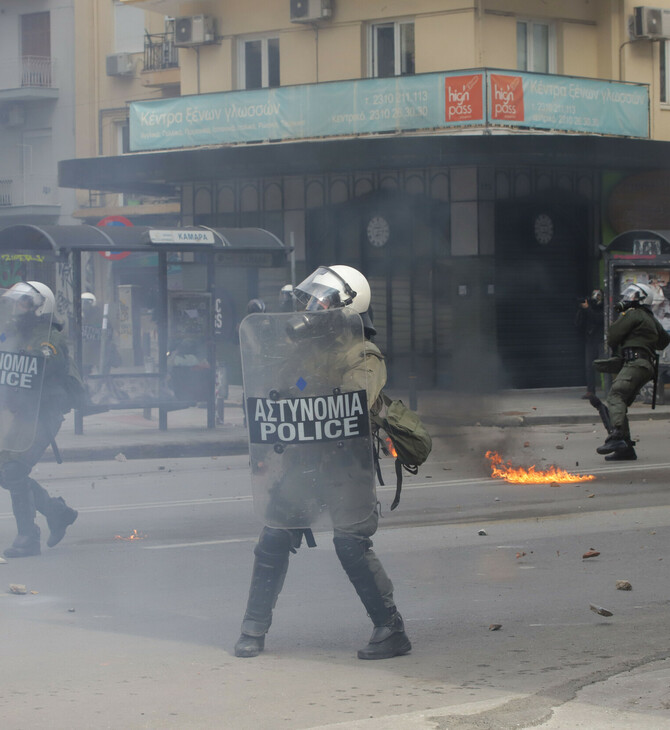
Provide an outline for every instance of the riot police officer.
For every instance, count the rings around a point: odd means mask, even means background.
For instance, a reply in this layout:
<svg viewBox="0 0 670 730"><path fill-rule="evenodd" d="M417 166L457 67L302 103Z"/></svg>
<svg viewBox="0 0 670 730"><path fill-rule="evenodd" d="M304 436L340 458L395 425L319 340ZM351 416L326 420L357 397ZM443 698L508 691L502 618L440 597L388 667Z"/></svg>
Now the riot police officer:
<svg viewBox="0 0 670 730"><path fill-rule="evenodd" d="M0 486L9 491L18 534L12 545L4 551L5 557L16 558L41 554L40 529L35 523L36 510L45 516L50 532L46 545L53 547L61 541L67 529L77 518L78 512L67 505L62 497L54 498L36 481L30 477L30 472L55 437L63 421L63 414L70 410L67 382L72 367L61 325L51 321L54 310L54 296L50 288L38 281L16 283L0 298L3 314L3 343L10 343L11 353L43 360L44 365L40 391L35 398L28 389L24 395L13 388L3 391L2 405L4 412L0 416L7 422L18 423L17 419L29 420L34 412L35 423L31 423L28 435L21 444L10 445L4 440L0 452Z"/></svg>
<svg viewBox="0 0 670 730"><path fill-rule="evenodd" d="M343 499L334 498L328 485L332 477L326 464L314 462L314 447L310 448L311 468L333 523L335 551L374 625L369 643L357 653L360 659L384 659L408 653L412 647L404 629L403 619L395 606L392 583L372 548L372 538L379 524L373 474L369 485L345 483L337 492L350 490L351 500L368 505L358 521ZM342 365L338 383L345 390L362 390L366 392L368 406L376 413L379 409L379 395L386 380L386 369L382 353L369 339L376 333L370 317L370 287L365 277L353 267L338 265L317 269L295 289L294 296L301 310L310 311L349 308L361 316L365 334L358 344L341 350L334 356L323 353L320 362L309 363L305 368L311 373L333 369L333 356ZM309 540L312 531L269 526L267 520L254 551L255 557L248 600L239 638L235 646L235 655L239 657L255 657L264 649L264 640L272 620L272 612L286 576L290 554L299 547L304 536ZM360 451L359 463L369 460L372 473L372 455L369 449ZM299 469L293 471L284 463L284 471L290 472L289 482L295 483ZM321 342L331 344L336 349L335 337L321 335ZM304 321L295 327L295 337L299 333ZM319 505L318 498L307 510Z"/></svg>
<svg viewBox="0 0 670 730"><path fill-rule="evenodd" d="M616 321L608 328L607 344L623 358L623 366L616 376L608 393L607 400L611 428L604 444L596 449L599 454L606 454L606 460L636 460L637 456L631 438L627 410L644 385L654 378L655 372L654 364L659 350L663 350L670 342L670 336L653 314L648 305L653 297L650 287L644 284L631 284L623 291L621 300L615 307L620 314Z"/></svg>

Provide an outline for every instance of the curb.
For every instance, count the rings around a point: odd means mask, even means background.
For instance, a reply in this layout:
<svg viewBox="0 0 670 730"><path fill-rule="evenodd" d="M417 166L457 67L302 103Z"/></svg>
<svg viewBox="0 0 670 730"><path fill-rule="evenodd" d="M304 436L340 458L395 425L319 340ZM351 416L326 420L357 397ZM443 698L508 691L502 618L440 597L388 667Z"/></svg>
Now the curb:
<svg viewBox="0 0 670 730"><path fill-rule="evenodd" d="M239 455L248 454L248 444L246 439L232 442L207 442L177 443L173 442L118 445L114 447L84 446L80 447L64 447L59 449L63 462L100 461L113 461L120 452L128 460L163 458L176 458ZM49 448L40 461L45 462L56 463L56 459Z"/></svg>

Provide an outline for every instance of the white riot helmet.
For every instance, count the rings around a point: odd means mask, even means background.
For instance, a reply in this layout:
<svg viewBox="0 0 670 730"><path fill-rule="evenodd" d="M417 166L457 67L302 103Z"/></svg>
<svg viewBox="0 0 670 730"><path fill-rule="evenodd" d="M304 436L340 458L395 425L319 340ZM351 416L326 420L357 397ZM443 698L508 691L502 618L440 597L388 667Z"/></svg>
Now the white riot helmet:
<svg viewBox="0 0 670 730"><path fill-rule="evenodd" d="M32 281L28 282L19 282L13 285L3 296L13 301L15 306L15 314L22 314L32 312L37 316L41 316L47 314L53 314L55 306L55 301L54 296L50 288L39 282Z"/></svg>
<svg viewBox="0 0 670 730"><path fill-rule="evenodd" d="M344 265L320 266L316 270L294 289L294 296L307 311L344 307L349 307L362 316L370 307L371 293L368 281L360 272L352 267Z"/></svg>
<svg viewBox="0 0 670 730"><path fill-rule="evenodd" d="M88 307L92 307L96 305L97 300L94 294L90 292L85 292L81 294L81 300L84 305Z"/></svg>
<svg viewBox="0 0 670 730"><path fill-rule="evenodd" d="M644 304L647 300L650 304L653 298L653 293L650 287L645 284L639 284L630 284L622 293L622 297L621 301L626 308L632 306L639 304Z"/></svg>

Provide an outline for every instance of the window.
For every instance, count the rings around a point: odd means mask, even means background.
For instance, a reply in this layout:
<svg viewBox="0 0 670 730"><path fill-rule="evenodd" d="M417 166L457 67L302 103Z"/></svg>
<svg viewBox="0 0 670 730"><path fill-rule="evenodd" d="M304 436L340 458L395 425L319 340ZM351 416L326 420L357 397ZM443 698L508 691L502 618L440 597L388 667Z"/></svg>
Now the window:
<svg viewBox="0 0 670 730"><path fill-rule="evenodd" d="M54 81L52 77L51 47L50 40L50 12L40 12L21 15L21 85L33 87L51 87Z"/></svg>
<svg viewBox="0 0 670 730"><path fill-rule="evenodd" d="M280 86L279 38L258 38L240 41L238 58L239 64L239 88L246 89L272 88Z"/></svg>
<svg viewBox="0 0 670 730"><path fill-rule="evenodd" d="M114 0L114 36L115 40L114 53L139 53L144 51L144 33L145 35L144 11L140 9L122 4L118 0Z"/></svg>
<svg viewBox="0 0 670 730"><path fill-rule="evenodd" d="M389 23L371 25L370 54L370 65L369 74L373 77L387 77L415 74L415 55L414 22L387 22Z"/></svg>
<svg viewBox="0 0 670 730"><path fill-rule="evenodd" d="M21 53L22 57L34 57L49 58L51 55L50 40L50 12L29 13L21 16Z"/></svg>
<svg viewBox="0 0 670 730"><path fill-rule="evenodd" d="M555 35L554 28L551 24L533 21L517 21L517 69L542 73L554 73L556 69Z"/></svg>
<svg viewBox="0 0 670 730"><path fill-rule="evenodd" d="M670 60L670 50L668 47L668 41L663 41L659 44L660 52L660 102L666 104L670 104L670 69L667 64Z"/></svg>

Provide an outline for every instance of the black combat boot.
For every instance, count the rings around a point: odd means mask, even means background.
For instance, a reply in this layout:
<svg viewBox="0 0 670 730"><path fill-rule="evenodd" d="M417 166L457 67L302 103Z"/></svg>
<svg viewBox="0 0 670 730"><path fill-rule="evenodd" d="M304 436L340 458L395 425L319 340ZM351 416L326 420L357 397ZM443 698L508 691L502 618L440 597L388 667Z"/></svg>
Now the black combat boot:
<svg viewBox="0 0 670 730"><path fill-rule="evenodd" d="M288 531L265 527L254 551L255 557L247 606L241 629L241 635L235 645L234 652L236 657L256 657L263 651L265 636L272 622L272 612L282 587L288 567L289 555L292 544L291 535Z"/></svg>
<svg viewBox="0 0 670 730"><path fill-rule="evenodd" d="M608 436L604 444L596 449L597 453L602 455L606 454L610 454L616 451L624 449L628 447L628 443L624 437L623 433L618 430L613 430Z"/></svg>
<svg viewBox="0 0 670 730"><path fill-rule="evenodd" d="M375 575L371 569L368 557L374 553L359 540L343 536L335 536L333 540L338 557L375 627L367 646L358 652L358 659L385 659L408 653L411 649L411 644L404 630L404 624L401 616L394 605L387 605L390 595L385 601ZM379 567L391 590L392 586L379 563Z"/></svg>
<svg viewBox="0 0 670 730"><path fill-rule="evenodd" d="M7 558L17 558L38 555L41 553L40 540L40 531L38 525L33 525L33 531L29 534L18 534L11 546L4 550L3 555Z"/></svg>
<svg viewBox="0 0 670 730"><path fill-rule="evenodd" d="M358 651L358 659L369 660L385 659L409 653L412 647L409 639L404 630L404 623L400 614L396 610L386 624L380 626L376 625L367 646Z"/></svg>
<svg viewBox="0 0 670 730"><path fill-rule="evenodd" d="M48 547L53 547L59 543L65 535L67 527L74 523L78 516L78 512L67 505L61 496L51 500L50 512L47 516L47 522L50 530L50 534L46 543Z"/></svg>
<svg viewBox="0 0 670 730"><path fill-rule="evenodd" d="M637 460L637 455L634 448L635 442L630 440L627 440L625 448L618 449L604 457L606 461L632 461Z"/></svg>
<svg viewBox="0 0 670 730"><path fill-rule="evenodd" d="M236 657L254 657L264 650L265 635L259 636L252 636L243 633L235 644L234 651Z"/></svg>

